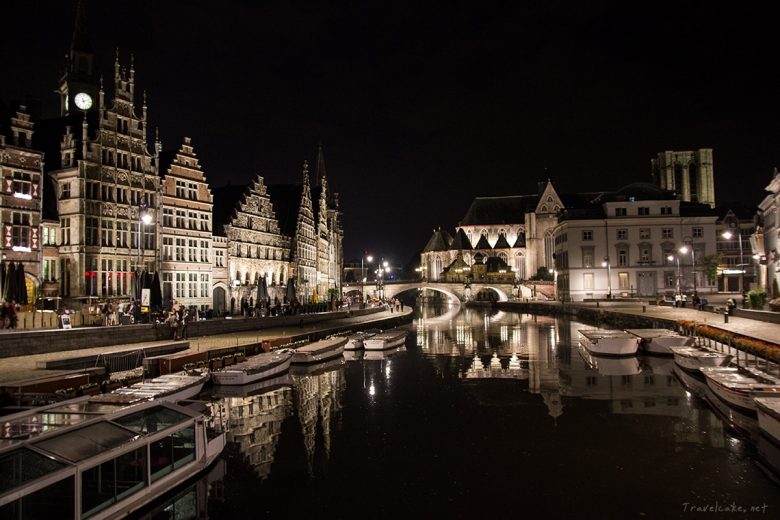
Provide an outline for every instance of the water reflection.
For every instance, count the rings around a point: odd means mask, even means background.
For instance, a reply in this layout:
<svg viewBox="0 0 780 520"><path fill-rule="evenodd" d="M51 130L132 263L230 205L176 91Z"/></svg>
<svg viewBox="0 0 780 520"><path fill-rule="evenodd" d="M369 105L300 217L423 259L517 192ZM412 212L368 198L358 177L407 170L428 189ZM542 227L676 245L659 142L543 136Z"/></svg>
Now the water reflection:
<svg viewBox="0 0 780 520"><path fill-rule="evenodd" d="M615 360L592 357L577 346L577 331L584 324L547 317L444 307L422 310L404 347L382 351L356 351L327 364L296 368L288 377L253 388L213 391L212 413L226 415L230 429L226 486L234 498L208 510L212 518L255 518L260 495L264 516L298 517L317 514L340 517L354 517L357 511L379 511L384 518L412 511L461 517L485 512L473 497L491 495L509 496L520 488L539 497L539 507L529 506L528 511L558 516L581 515L580 504L587 503L603 517L623 517L637 510L650 517L679 517L683 501L736 500L754 505L766 500L777 506L777 487L755 466L776 467L780 462L779 448L757 433L756 421L730 409L710 393L705 383L686 373L680 373L671 358L642 356ZM491 511L498 516L516 516L515 505L509 501ZM579 484L572 490L547 485L563 475ZM378 494L379 487L400 492ZM211 483L209 498L219 497Z"/></svg>

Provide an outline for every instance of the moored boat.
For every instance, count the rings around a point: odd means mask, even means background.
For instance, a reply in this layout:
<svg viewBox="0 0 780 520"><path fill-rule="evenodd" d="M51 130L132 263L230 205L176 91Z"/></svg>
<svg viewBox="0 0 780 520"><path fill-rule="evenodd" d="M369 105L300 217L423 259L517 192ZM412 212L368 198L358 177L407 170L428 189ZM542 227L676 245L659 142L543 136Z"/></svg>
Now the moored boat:
<svg viewBox="0 0 780 520"><path fill-rule="evenodd" d="M780 395L775 396L761 396L754 399L758 417L759 426L763 432L777 443L780 443Z"/></svg>
<svg viewBox="0 0 780 520"><path fill-rule="evenodd" d="M292 364L301 363L314 363L323 361L343 354L344 347L348 339L339 335L328 338L299 347L293 350Z"/></svg>
<svg viewBox="0 0 780 520"><path fill-rule="evenodd" d="M392 329L375 335L368 339L364 340L364 348L367 350L382 350L399 346L404 343L407 335L407 331L400 329Z"/></svg>
<svg viewBox="0 0 780 520"><path fill-rule="evenodd" d="M263 353L250 357L243 361L234 365L223 368L217 371L213 372L212 377L216 385L243 385L252 383L279 375L284 373L289 369L292 357L292 351L281 350L267 353Z"/></svg>
<svg viewBox="0 0 780 520"><path fill-rule="evenodd" d="M593 354L605 356L631 356L636 354L639 344L639 339L634 335L624 331L596 329L579 329L580 344Z"/></svg>
<svg viewBox="0 0 780 520"><path fill-rule="evenodd" d="M754 398L757 393L768 392L777 392L780 396L780 381L766 374L760 374L755 371L745 369L741 367L704 367L699 370L705 375L708 386L717 397L734 407L752 414L756 414L756 406Z"/></svg>
<svg viewBox="0 0 780 520"><path fill-rule="evenodd" d="M635 357L611 357L594 355L587 350L584 346L580 345L579 351L584 361L601 375L606 376L612 376L616 375L625 376L635 375L640 373L640 361Z"/></svg>
<svg viewBox="0 0 780 520"><path fill-rule="evenodd" d="M200 394L205 384L209 381L211 374L208 369L201 369L173 374L167 374L126 387L119 388L109 393L94 396L90 398L90 402L106 404L127 405L149 400L158 400L174 402L193 398Z"/></svg>
<svg viewBox="0 0 780 520"><path fill-rule="evenodd" d="M691 337L683 336L673 331L666 329L626 329L626 332L634 335L640 339L640 348L646 353L671 356L673 354L669 347L674 347L683 346L691 344L693 340Z"/></svg>
<svg viewBox="0 0 780 520"><path fill-rule="evenodd" d="M0 457L10 467L34 467L36 471L25 471L7 482L0 499L0 512L13 518L87 518L94 519L123 518L207 468L225 448L225 433L208 427L205 412L163 401L155 400L127 406L91 403L88 396L4 417L4 422L16 424L29 423L42 417L58 423L54 428L40 428L36 434L3 442Z"/></svg>
<svg viewBox="0 0 780 520"><path fill-rule="evenodd" d="M684 347L670 347L670 351L673 353L675 363L681 368L692 373L696 376L702 375L699 369L703 367L711 367L724 366L728 364L733 356L707 348L703 346L694 346Z"/></svg>
<svg viewBox="0 0 780 520"><path fill-rule="evenodd" d="M364 348L364 340L370 338L377 334L383 332L379 329L368 329L364 331L359 331L351 335L347 336L347 342L344 348L346 350L360 350Z"/></svg>

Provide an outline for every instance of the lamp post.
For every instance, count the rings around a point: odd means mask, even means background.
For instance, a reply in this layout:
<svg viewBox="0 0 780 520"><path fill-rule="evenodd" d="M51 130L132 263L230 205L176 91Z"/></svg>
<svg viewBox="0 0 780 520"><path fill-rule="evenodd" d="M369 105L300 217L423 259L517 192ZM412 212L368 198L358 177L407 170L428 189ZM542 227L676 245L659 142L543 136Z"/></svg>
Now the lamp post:
<svg viewBox="0 0 780 520"><path fill-rule="evenodd" d="M679 257L678 255L668 255L667 258L668 261L676 261L676 292L681 301L681 277Z"/></svg>
<svg viewBox="0 0 780 520"><path fill-rule="evenodd" d="M695 249L691 243L691 237L685 237L684 244L679 250L680 253L687 254L690 249L692 264L693 287L694 295L697 295L697 282L695 264Z"/></svg>
<svg viewBox="0 0 780 520"><path fill-rule="evenodd" d="M730 230L726 230L722 235L726 240L731 240L731 238L736 237L739 245L739 257L740 279L740 292L745 292L744 279L744 275L745 273L744 262L742 240L741 234L738 229L736 234Z"/></svg>
<svg viewBox="0 0 780 520"><path fill-rule="evenodd" d="M142 270L141 266L142 256L142 224L145 226L150 224L153 219L152 215L148 212L148 208L146 204L141 204L139 207L138 230L137 241L138 239L138 255L137 268L140 273Z"/></svg>
<svg viewBox="0 0 780 520"><path fill-rule="evenodd" d="M361 257L361 297L364 304L365 302L365 291L364 287L366 280L364 265L364 259L369 263L373 261L373 257L370 255L366 256L365 253Z"/></svg>
<svg viewBox="0 0 780 520"><path fill-rule="evenodd" d="M602 267L606 267L607 269L608 292L607 298L612 299L611 275L611 267L610 258L606 255L602 263Z"/></svg>

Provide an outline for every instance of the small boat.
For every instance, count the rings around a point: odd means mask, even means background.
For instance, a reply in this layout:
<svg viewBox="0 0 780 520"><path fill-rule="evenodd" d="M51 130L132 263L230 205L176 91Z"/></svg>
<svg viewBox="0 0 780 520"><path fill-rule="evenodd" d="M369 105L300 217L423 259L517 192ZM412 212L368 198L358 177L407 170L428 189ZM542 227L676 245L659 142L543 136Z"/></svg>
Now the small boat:
<svg viewBox="0 0 780 520"><path fill-rule="evenodd" d="M775 396L763 396L754 398L756 408L758 417L759 426L764 433L776 442L780 444L780 395Z"/></svg>
<svg viewBox="0 0 780 520"><path fill-rule="evenodd" d="M717 397L735 408L746 411L752 415L756 414L756 406L754 398L758 392L777 392L780 396L780 380L766 374L762 374L755 370L751 370L740 367L704 367L700 369L706 379L708 386Z"/></svg>
<svg viewBox="0 0 780 520"><path fill-rule="evenodd" d="M342 356L347 338L340 336L335 336L299 347L293 350L292 364L303 363L317 363L338 356Z"/></svg>
<svg viewBox="0 0 780 520"><path fill-rule="evenodd" d="M626 332L634 335L640 339L640 347L645 353L671 356L673 354L669 347L675 347L689 345L693 342L693 338L681 335L673 331L666 329L654 329L626 329Z"/></svg>
<svg viewBox="0 0 780 520"><path fill-rule="evenodd" d="M173 402L195 398L202 391L205 384L209 381L211 374L207 368L174 374L167 374L126 387L119 388L109 393L90 397L90 402L103 404L128 405L144 401L155 400Z"/></svg>
<svg viewBox="0 0 780 520"><path fill-rule="evenodd" d="M406 339L407 334L407 330L397 329L392 329L375 335L368 339L364 340L364 348L367 350L382 350L403 345Z"/></svg>
<svg viewBox="0 0 780 520"><path fill-rule="evenodd" d="M5 422L19 425L37 421L42 418L59 423L56 428L40 428L37 434L4 443L0 449L0 458L17 468L29 468L22 478L6 479L0 505L3 517L36 518L50 517L80 519L87 518L100 520L126 517L204 471L214 462L223 450L226 442L224 429L209 428L210 419L205 410L157 400L122 406L106 404L94 405L87 396L3 417Z"/></svg>
<svg viewBox="0 0 780 520"><path fill-rule="evenodd" d="M690 372L696 376L701 376L700 368L705 367L714 367L727 365L732 360L733 356L707 348L703 346L691 346L689 347L670 347L670 351L673 353L675 363L682 369Z"/></svg>
<svg viewBox="0 0 780 520"><path fill-rule="evenodd" d="M346 350L360 350L364 348L364 340L373 337L373 336L382 332L380 329L368 329L364 331L359 331L351 335L347 336L347 342L344 348Z"/></svg>
<svg viewBox="0 0 780 520"><path fill-rule="evenodd" d="M579 329L580 344L593 354L605 356L631 356L636 354L639 346L639 339L634 335L624 331L614 330L592 329Z"/></svg>
<svg viewBox="0 0 780 520"><path fill-rule="evenodd" d="M212 377L216 385L243 385L252 383L279 375L284 373L289 369L293 353L287 350L280 350L267 353L263 353L250 357L245 360L234 365L223 368L217 371L213 372Z"/></svg>

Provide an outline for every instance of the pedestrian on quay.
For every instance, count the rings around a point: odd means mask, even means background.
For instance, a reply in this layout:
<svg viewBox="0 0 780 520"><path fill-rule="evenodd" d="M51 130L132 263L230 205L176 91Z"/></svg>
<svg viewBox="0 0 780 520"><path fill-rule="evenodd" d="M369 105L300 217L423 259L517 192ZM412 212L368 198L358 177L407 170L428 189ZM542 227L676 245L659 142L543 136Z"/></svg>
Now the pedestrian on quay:
<svg viewBox="0 0 780 520"><path fill-rule="evenodd" d="M17 327L18 317L15 299L11 299L8 306L7 316L8 322L8 329L16 329Z"/></svg>
<svg viewBox="0 0 780 520"><path fill-rule="evenodd" d="M180 335L179 339L186 339L187 335L187 326L190 320L190 315L188 309L184 309L182 316L180 327Z"/></svg>
<svg viewBox="0 0 780 520"><path fill-rule="evenodd" d="M178 336L178 326L179 326L177 314L175 311L171 310L169 313L167 318L164 322L166 326L170 328L172 332L171 337L174 341L179 339Z"/></svg>

